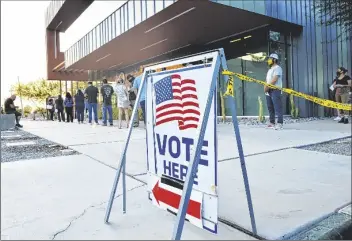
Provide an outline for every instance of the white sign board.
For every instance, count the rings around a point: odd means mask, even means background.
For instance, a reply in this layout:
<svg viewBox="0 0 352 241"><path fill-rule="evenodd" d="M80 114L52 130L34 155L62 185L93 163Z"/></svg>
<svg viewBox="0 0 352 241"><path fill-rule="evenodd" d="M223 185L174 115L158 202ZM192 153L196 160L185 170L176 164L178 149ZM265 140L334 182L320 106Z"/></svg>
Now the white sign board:
<svg viewBox="0 0 352 241"><path fill-rule="evenodd" d="M146 99L147 139L147 158L149 179L148 184L149 197L155 205L165 210L177 213L182 193L183 186L190 161L194 158L195 151L203 118L211 83L213 79L218 51L165 63L146 68L145 72L161 69L166 69L171 66L184 64L186 67L173 70L167 70L148 74L146 79L147 89ZM216 124L217 111L216 90L215 90L202 148L197 174L195 179L187 211L186 219L191 223L213 233L217 233L218 215L217 172L217 147ZM196 63L190 65L187 63Z"/></svg>

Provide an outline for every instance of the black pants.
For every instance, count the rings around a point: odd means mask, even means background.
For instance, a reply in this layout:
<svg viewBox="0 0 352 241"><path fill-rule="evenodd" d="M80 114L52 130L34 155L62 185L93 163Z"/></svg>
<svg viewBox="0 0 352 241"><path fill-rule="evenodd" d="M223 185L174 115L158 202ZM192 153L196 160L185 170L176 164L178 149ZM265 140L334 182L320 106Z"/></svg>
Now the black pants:
<svg viewBox="0 0 352 241"><path fill-rule="evenodd" d="M84 120L84 107L76 107L77 118L78 122L83 122Z"/></svg>
<svg viewBox="0 0 352 241"><path fill-rule="evenodd" d="M67 118L66 121L69 122L69 121L73 122L73 107L65 107L66 114Z"/></svg>
<svg viewBox="0 0 352 241"><path fill-rule="evenodd" d="M15 114L16 124L19 125L19 120L21 116L21 113L15 110L11 111L7 111L6 114Z"/></svg>
<svg viewBox="0 0 352 241"><path fill-rule="evenodd" d="M62 119L63 122L65 122L65 116L63 110L64 109L58 109L58 119L60 123Z"/></svg>
<svg viewBox="0 0 352 241"><path fill-rule="evenodd" d="M49 111L50 115L50 120L52 120L53 122L54 118L54 111Z"/></svg>

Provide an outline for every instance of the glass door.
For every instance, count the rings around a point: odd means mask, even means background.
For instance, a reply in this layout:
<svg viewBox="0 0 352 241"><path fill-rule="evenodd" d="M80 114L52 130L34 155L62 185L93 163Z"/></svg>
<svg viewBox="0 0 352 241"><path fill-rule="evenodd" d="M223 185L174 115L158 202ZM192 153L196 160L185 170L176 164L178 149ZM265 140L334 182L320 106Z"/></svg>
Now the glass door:
<svg viewBox="0 0 352 241"><path fill-rule="evenodd" d="M263 105L264 115L267 115L268 113L266 106L266 98L264 92L264 87L260 84L249 82L243 81L243 93L244 97L243 106L245 116L259 116L259 104L258 97L260 97L262 101ZM260 80L265 81L268 68L266 60L267 53L264 50L263 52L249 53L248 55L241 57L243 64L243 70L244 74L252 78Z"/></svg>

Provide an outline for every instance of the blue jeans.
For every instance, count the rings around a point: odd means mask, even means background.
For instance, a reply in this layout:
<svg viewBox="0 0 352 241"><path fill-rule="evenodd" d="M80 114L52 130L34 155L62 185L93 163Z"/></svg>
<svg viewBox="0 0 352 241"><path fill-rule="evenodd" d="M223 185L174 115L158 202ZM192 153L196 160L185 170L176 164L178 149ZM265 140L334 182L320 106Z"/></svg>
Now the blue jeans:
<svg viewBox="0 0 352 241"><path fill-rule="evenodd" d="M92 121L92 110L94 113L94 119L97 124L98 122L97 107L97 103L88 103L88 112L89 116L88 120L89 118L89 123L93 122Z"/></svg>
<svg viewBox="0 0 352 241"><path fill-rule="evenodd" d="M144 101L140 101L140 105L142 110L142 113L144 124L146 124L146 120L145 105L145 101L143 100Z"/></svg>
<svg viewBox="0 0 352 241"><path fill-rule="evenodd" d="M269 117L270 123L275 124L275 115L279 116L278 117L278 119L277 123L283 124L283 116L282 105L282 101L281 97L282 95L280 90L276 90L270 89L268 93L269 93L269 97L267 94L266 97L267 105L269 113Z"/></svg>
<svg viewBox="0 0 352 241"><path fill-rule="evenodd" d="M107 124L107 111L109 115L109 123L112 124L113 124L112 108L112 106L110 105L107 106L103 105L103 124Z"/></svg>

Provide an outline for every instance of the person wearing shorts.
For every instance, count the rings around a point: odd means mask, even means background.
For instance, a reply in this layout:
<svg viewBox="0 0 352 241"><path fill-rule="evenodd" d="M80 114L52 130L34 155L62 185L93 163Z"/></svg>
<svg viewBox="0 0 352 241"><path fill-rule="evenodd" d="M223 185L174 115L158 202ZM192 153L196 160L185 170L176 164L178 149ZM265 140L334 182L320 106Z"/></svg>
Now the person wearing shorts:
<svg viewBox="0 0 352 241"><path fill-rule="evenodd" d="M333 87L335 88L335 98L336 102L347 104L349 101L350 93L352 85L351 82L351 78L347 75L347 71L348 70L343 67L339 67L336 73L336 77L333 83ZM349 123L348 118L348 113L345 111L341 110L337 110L338 114L338 115L334 120L338 121L338 123L342 123L347 124Z"/></svg>

